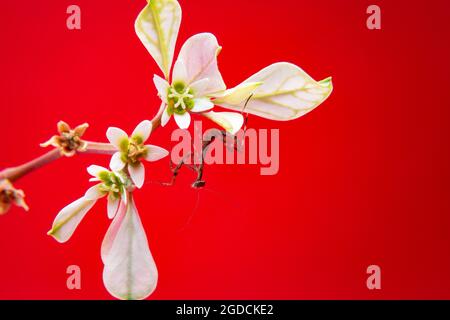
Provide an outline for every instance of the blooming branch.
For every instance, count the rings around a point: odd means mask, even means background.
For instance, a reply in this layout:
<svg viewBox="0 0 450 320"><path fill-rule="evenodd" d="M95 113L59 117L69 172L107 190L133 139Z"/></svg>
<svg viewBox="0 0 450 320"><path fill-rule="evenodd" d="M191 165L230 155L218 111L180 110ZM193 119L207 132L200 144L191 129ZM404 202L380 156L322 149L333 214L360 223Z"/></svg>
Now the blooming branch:
<svg viewBox="0 0 450 320"><path fill-rule="evenodd" d="M151 134L152 128L152 122L144 120L135 129L130 137L122 130L111 126L107 132L107 136L111 143L118 151L113 154L110 164L111 170L95 165L88 167L87 171L92 177L89 181L98 183L87 190L84 196L65 207L58 213L48 234L52 236L59 242L67 242L71 237L82 220L100 198L107 197L107 214L110 219L114 219L103 241L101 253L104 266L103 280L107 289L113 296L123 299L142 299L151 294L156 287L157 279L157 269L149 248L147 240L133 198L133 191L143 185L145 177L145 170L140 160L144 159L151 162L160 160L168 155L168 151L160 147L144 144Z"/></svg>
<svg viewBox="0 0 450 320"><path fill-rule="evenodd" d="M109 143L95 142L81 139L88 127L88 123L78 126L73 131L67 123L60 121L57 126L59 135L54 136L40 146L45 147L51 145L56 148L39 157L23 164L19 166L8 168L0 171L0 183L12 183L35 170L40 168L64 156L72 156L77 153L92 154L113 155L117 151L115 146ZM150 122L154 131L160 126L162 114L164 108L162 106L155 116ZM0 197L0 206L2 206L2 215L9 210L11 202L5 197ZM29 210L27 205L26 210ZM21 191L25 196L24 192ZM24 208L24 206L19 206Z"/></svg>

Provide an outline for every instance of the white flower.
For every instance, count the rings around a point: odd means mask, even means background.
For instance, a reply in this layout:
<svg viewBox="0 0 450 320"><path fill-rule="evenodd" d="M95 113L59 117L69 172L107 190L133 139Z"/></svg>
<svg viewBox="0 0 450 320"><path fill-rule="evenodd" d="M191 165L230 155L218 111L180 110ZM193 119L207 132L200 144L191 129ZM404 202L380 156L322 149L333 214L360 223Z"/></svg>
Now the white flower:
<svg viewBox="0 0 450 320"><path fill-rule="evenodd" d="M172 80L170 78L175 46L181 21L181 8L176 0L151 0L140 13L135 23L135 29L140 40L155 60L162 71L165 79L155 75L154 82L164 107L161 122L162 126L166 125L172 115L180 128L188 128L191 121L191 113L198 113L203 115L225 128L228 132L235 134L243 125L242 111L272 120L283 121L295 119L311 111L328 98L333 88L330 78L317 82L296 65L283 62L274 64L262 70L234 88L227 90L217 65L217 56L221 49L214 35L207 33L197 34L187 40L182 47L173 69ZM214 112L210 111L215 105L240 112Z"/></svg>
<svg viewBox="0 0 450 320"><path fill-rule="evenodd" d="M202 33L189 38L182 47L178 58L174 66L171 85L164 79L156 75L154 77L154 81L158 94L165 106L160 125L165 126L171 117L173 116L177 124L181 129L185 129L189 127L191 120L191 113L196 113L206 116L223 127L232 134L236 133L242 126L244 120L242 115L238 113L219 113L221 120L217 120L216 113L208 112L212 110L214 106L213 99L225 91L226 87L218 68L217 61L217 56L221 49L214 35L207 33Z"/></svg>
<svg viewBox="0 0 450 320"><path fill-rule="evenodd" d="M170 152L160 147L152 145L143 145L148 139L152 130L152 121L144 120L137 126L130 137L121 129L113 127L110 127L107 131L107 137L111 144L115 146L118 151L111 157L110 168L116 171L127 169L131 179L137 188L142 188L145 178L145 168L141 161L144 160L152 162L159 160L167 156Z"/></svg>
<svg viewBox="0 0 450 320"><path fill-rule="evenodd" d="M181 20L181 8L176 0L154 0L149 2L139 15L135 24L136 32L144 45L157 62L164 74L165 79L155 75L154 82L164 106L161 123L164 127L173 115L178 126L183 129L189 128L191 120L191 113L195 113L205 115L223 127L228 131L234 134L241 128L244 120L242 115L238 113L208 113L214 106L214 98L224 92L226 87L218 68L217 57L221 49L214 35L207 33L197 34L187 40L183 46L174 67L171 81L169 75L172 64L175 45ZM244 99L248 98L248 94Z"/></svg>
<svg viewBox="0 0 450 320"><path fill-rule="evenodd" d="M109 171L101 166L89 166L88 171L93 177L90 181L101 182L88 189L84 196L62 209L55 219L52 228L48 233L61 243L67 242L71 237L83 218L99 199L104 197L108 197L108 217L113 220L103 240L101 254L104 265L103 279L106 288L114 296L121 299L143 299L150 295L156 287L158 275L155 263L149 249L148 242L132 196L132 184L125 172L119 172Z"/></svg>
<svg viewBox="0 0 450 320"><path fill-rule="evenodd" d="M121 202L127 204L127 189L131 184L123 172L115 172L99 166L93 165L86 170L94 177L90 180L100 182L87 190L84 196L62 209L56 217L54 221L51 230L47 233L54 237L59 242L63 243L68 241L81 221L87 213L95 204L100 198L107 197L108 200L107 211L108 216L111 220L116 214Z"/></svg>

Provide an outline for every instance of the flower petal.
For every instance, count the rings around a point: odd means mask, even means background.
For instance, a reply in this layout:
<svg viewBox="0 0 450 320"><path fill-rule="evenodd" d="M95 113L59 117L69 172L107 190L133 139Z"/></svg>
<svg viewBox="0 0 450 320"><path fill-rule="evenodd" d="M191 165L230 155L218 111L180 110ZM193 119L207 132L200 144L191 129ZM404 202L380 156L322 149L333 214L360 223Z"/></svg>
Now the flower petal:
<svg viewBox="0 0 450 320"><path fill-rule="evenodd" d="M128 135L122 129L114 127L110 127L107 131L106 135L111 144L115 146L118 150L125 151L128 149L129 140L128 139Z"/></svg>
<svg viewBox="0 0 450 320"><path fill-rule="evenodd" d="M172 83L181 82L185 84L188 84L188 78L187 67L185 62L182 57L179 56L176 62L175 63L174 68L172 74Z"/></svg>
<svg viewBox="0 0 450 320"><path fill-rule="evenodd" d="M143 186L145 179L145 168L143 164L139 162L139 163L127 166L130 174L130 177L133 182L137 188L141 188Z"/></svg>
<svg viewBox="0 0 450 320"><path fill-rule="evenodd" d="M14 204L19 207L23 208L25 211L29 211L29 207L25 201L25 195L23 191L21 190L16 190L15 196L13 200Z"/></svg>
<svg viewBox="0 0 450 320"><path fill-rule="evenodd" d="M88 127L89 129L89 125L88 123L84 123L82 124L77 126L74 130L74 132L77 136L82 137L86 131L87 129Z"/></svg>
<svg viewBox="0 0 450 320"><path fill-rule="evenodd" d="M195 113L208 111L212 109L214 107L214 103L212 102L207 98L196 98L198 99L194 99L194 106L191 110L191 112L195 112Z"/></svg>
<svg viewBox="0 0 450 320"><path fill-rule="evenodd" d="M141 41L161 69L164 74L166 79L169 79L169 74L172 64L175 47L181 21L182 12L179 3L175 0L151 0L138 16L135 23L135 31Z"/></svg>
<svg viewBox="0 0 450 320"><path fill-rule="evenodd" d="M167 100L168 90L170 86L168 82L162 78L157 75L154 75L153 81L158 92L158 95L164 103L167 103Z"/></svg>
<svg viewBox="0 0 450 320"><path fill-rule="evenodd" d="M226 86L218 69L217 57L220 52L221 48L218 44L216 37L210 33L203 33L192 36L185 42L179 54L178 60L175 64L173 72L173 81L179 80L185 82L185 84L189 86L197 81L205 78L209 79L207 87L205 89L205 94L217 92L225 90Z"/></svg>
<svg viewBox="0 0 450 320"><path fill-rule="evenodd" d="M110 162L110 166L111 170L115 171L119 171L123 169L124 168L126 164L122 159L122 157L121 152L115 152L111 158Z"/></svg>
<svg viewBox="0 0 450 320"><path fill-rule="evenodd" d="M165 149L157 146L151 145L146 145L147 150L147 154L145 158L147 161L152 162L157 161L169 155L169 152Z"/></svg>
<svg viewBox="0 0 450 320"><path fill-rule="evenodd" d="M161 121L161 126L164 127L168 122L169 121L171 116L168 113L168 108L166 107L162 114Z"/></svg>
<svg viewBox="0 0 450 320"><path fill-rule="evenodd" d="M182 115L174 113L174 118L176 122L180 129L187 129L189 126L191 121L191 117L189 113L190 112L186 112Z"/></svg>
<svg viewBox="0 0 450 320"><path fill-rule="evenodd" d="M190 85L190 90L191 88L193 92L195 97L200 98L204 97L207 94L205 94L208 87L209 82L209 78L204 78L197 81L196 81Z"/></svg>
<svg viewBox="0 0 450 320"><path fill-rule="evenodd" d="M54 147L59 147L59 145L58 140L59 136L52 136L49 140L45 142L40 144L41 145L39 146L44 148L50 146L50 145Z"/></svg>
<svg viewBox="0 0 450 320"><path fill-rule="evenodd" d="M232 134L236 134L241 128L243 124L244 120L242 114L233 112L217 112L210 111L210 112L201 114L216 123L222 127L228 132Z"/></svg>
<svg viewBox="0 0 450 320"><path fill-rule="evenodd" d="M116 198L112 195L111 194L108 196L107 207L107 211L108 217L109 219L113 219L119 209L120 199Z"/></svg>
<svg viewBox="0 0 450 320"><path fill-rule="evenodd" d="M67 123L63 121L59 121L57 124L57 129L60 134L65 133L66 133L70 132L71 128L70 127Z"/></svg>
<svg viewBox="0 0 450 320"><path fill-rule="evenodd" d="M110 257L109 253L110 253L112 246L119 230L122 225L124 219L128 209L128 205L124 201L120 202L118 210L113 220L106 233L102 243L101 250L101 257L104 264L106 264L109 262L108 258Z"/></svg>
<svg viewBox="0 0 450 320"><path fill-rule="evenodd" d="M98 184L94 186L93 186L86 191L84 198L88 200L97 200L100 198L104 197L106 194L105 192L101 190L101 185L103 184Z"/></svg>
<svg viewBox="0 0 450 320"><path fill-rule="evenodd" d="M254 92L254 94L245 107L245 112L269 119L273 120L284 121L295 119L304 115L318 106L329 97L333 89L331 78L317 82L313 79L299 67L289 63L282 62L270 65L243 82L243 84L259 82L264 82ZM217 104L226 108L243 112L246 101L239 103L235 103L230 101L223 103L219 101Z"/></svg>
<svg viewBox="0 0 450 320"><path fill-rule="evenodd" d="M109 172L109 170L101 166L96 165L92 165L88 167L87 170L90 175L94 177L99 178L101 172Z"/></svg>
<svg viewBox="0 0 450 320"><path fill-rule="evenodd" d="M249 82L241 84L234 88L227 90L221 94L216 96L214 102L217 105L228 104L232 104L236 105L247 101L251 97L254 92L263 82Z"/></svg>
<svg viewBox="0 0 450 320"><path fill-rule="evenodd" d="M136 127L131 136L131 138L135 140L136 142L140 144L145 142L149 137L152 131L152 122L148 120L144 120Z"/></svg>
<svg viewBox="0 0 450 320"><path fill-rule="evenodd" d="M105 286L110 294L119 299L137 300L146 298L155 290L157 282L158 276L156 265L150 251L147 238L134 202L131 197L128 205L121 205L118 212L106 234L102 244L102 259L104 263L103 279Z"/></svg>
<svg viewBox="0 0 450 320"><path fill-rule="evenodd" d="M96 200L89 200L84 197L79 199L62 209L56 217L53 223L52 228L47 234L54 237L58 242L63 243L69 240L72 235L79 224L86 214L93 206L96 202Z"/></svg>
<svg viewBox="0 0 450 320"><path fill-rule="evenodd" d="M124 203L122 204L127 205L128 201L127 193L125 189L126 188L124 188L121 193L121 203Z"/></svg>

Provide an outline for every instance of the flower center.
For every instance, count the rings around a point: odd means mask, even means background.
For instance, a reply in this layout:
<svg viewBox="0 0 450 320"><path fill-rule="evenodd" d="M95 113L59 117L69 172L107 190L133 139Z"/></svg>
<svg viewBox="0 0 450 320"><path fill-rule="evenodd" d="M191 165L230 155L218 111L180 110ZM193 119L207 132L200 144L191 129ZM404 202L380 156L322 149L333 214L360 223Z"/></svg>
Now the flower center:
<svg viewBox="0 0 450 320"><path fill-rule="evenodd" d="M129 163L134 164L140 161L141 158L145 157L147 152L147 148L141 143L137 142L130 138L128 150L127 159Z"/></svg>
<svg viewBox="0 0 450 320"><path fill-rule="evenodd" d="M106 193L108 193L116 198L119 198L122 193L123 192L126 185L126 181L123 179L126 177L120 177L116 174L113 172L105 171L100 173L100 179L103 183L100 186L100 190Z"/></svg>
<svg viewBox="0 0 450 320"><path fill-rule="evenodd" d="M179 82L175 82L168 90L168 107L169 114L177 113L178 114L183 114L188 111L192 109L194 105L194 95L192 89L188 87L183 83Z"/></svg>
<svg viewBox="0 0 450 320"><path fill-rule="evenodd" d="M77 150L81 147L83 143L81 139L78 134L77 134L72 130L68 131L70 132L62 132L61 135L56 138L58 144L65 152L69 152L68 153L72 151Z"/></svg>

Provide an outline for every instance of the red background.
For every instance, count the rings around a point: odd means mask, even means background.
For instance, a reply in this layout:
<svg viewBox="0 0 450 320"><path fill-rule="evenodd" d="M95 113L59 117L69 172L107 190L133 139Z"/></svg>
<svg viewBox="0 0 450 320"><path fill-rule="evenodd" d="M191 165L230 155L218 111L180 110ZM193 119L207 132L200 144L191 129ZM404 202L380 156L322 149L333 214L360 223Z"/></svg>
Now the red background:
<svg viewBox="0 0 450 320"><path fill-rule="evenodd" d="M207 187L199 192L190 188L193 174L186 169L173 188L159 186L158 181L169 180L168 160L147 166L147 187L136 193L137 203L160 274L158 287L151 299L311 299L450 298L450 169L449 165L450 109L448 91L450 69L448 40L450 3L446 1L376 1L382 10L382 31L367 30L365 9L374 1L306 1L180 0L184 13L177 49L192 34L208 31L216 35L224 49L218 59L222 73L230 88L272 62L289 61L299 65L317 80L333 75L335 90L330 99L313 112L296 121L281 123L250 117L250 128L280 128L280 173L275 176L259 176L259 166L211 166L206 169ZM74 125L89 121L88 140L105 141L106 128L113 124L130 132L139 121L152 117L160 105L152 81L153 73L161 73L134 33L134 20L146 1L54 1L5 1L0 3L0 93L1 145L0 168L19 163L44 153L38 145L54 133L56 122L62 119ZM25 190L31 210L28 214L16 208L0 218L0 299L110 299L103 285L100 245L109 223L103 201L90 212L69 243L62 246L46 235L56 214L62 207L81 196L89 185L85 168L91 164L108 165L108 157L85 155L61 160L16 182L16 186ZM67 5L77 3L82 9L82 30L70 32L65 25ZM372 263L382 266L382 290L369 291L366 287L366 267ZM73 263L82 269L82 291L66 289L66 268ZM169 134L175 127L173 120L168 128L156 131L151 142L170 149Z"/></svg>

